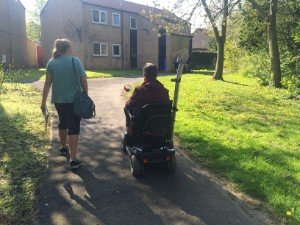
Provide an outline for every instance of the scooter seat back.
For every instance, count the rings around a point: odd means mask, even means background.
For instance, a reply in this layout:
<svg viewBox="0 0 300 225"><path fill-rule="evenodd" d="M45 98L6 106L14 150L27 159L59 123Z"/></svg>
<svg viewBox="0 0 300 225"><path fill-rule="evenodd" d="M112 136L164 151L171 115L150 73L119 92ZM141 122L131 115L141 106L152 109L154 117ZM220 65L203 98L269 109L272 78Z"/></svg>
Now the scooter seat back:
<svg viewBox="0 0 300 225"><path fill-rule="evenodd" d="M150 104L146 105L141 109L138 122L141 129L142 135L143 144L147 145L151 145L153 147L163 147L170 139L172 120L172 102L166 104Z"/></svg>

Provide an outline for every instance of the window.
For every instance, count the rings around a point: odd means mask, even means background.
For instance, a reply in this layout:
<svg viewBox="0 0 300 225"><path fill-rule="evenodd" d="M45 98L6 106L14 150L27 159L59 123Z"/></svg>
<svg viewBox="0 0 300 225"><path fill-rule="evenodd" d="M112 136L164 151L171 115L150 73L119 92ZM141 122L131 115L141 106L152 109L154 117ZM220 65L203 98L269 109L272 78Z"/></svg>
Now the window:
<svg viewBox="0 0 300 225"><path fill-rule="evenodd" d="M92 10L92 19L93 23L99 23L100 22L99 11L97 10Z"/></svg>
<svg viewBox="0 0 300 225"><path fill-rule="evenodd" d="M93 55L96 56L108 56L108 44L106 43L93 43Z"/></svg>
<svg viewBox="0 0 300 225"><path fill-rule="evenodd" d="M118 44L113 44L112 47L112 55L115 57L120 57L121 55L121 46Z"/></svg>
<svg viewBox="0 0 300 225"><path fill-rule="evenodd" d="M202 46L206 46L206 40L202 40Z"/></svg>
<svg viewBox="0 0 300 225"><path fill-rule="evenodd" d="M105 24L107 24L107 12L105 11L99 11L100 13L100 23Z"/></svg>
<svg viewBox="0 0 300 225"><path fill-rule="evenodd" d="M130 29L136 30L137 28L137 18L135 17L130 17Z"/></svg>
<svg viewBox="0 0 300 225"><path fill-rule="evenodd" d="M121 17L119 13L112 13L112 22L113 26L120 26L121 24Z"/></svg>
<svg viewBox="0 0 300 225"><path fill-rule="evenodd" d="M103 24L107 24L107 12L105 11L97 10L93 9L92 12L92 19L93 23Z"/></svg>
<svg viewBox="0 0 300 225"><path fill-rule="evenodd" d="M100 43L93 43L93 55L95 55L99 56L101 52L100 51Z"/></svg>

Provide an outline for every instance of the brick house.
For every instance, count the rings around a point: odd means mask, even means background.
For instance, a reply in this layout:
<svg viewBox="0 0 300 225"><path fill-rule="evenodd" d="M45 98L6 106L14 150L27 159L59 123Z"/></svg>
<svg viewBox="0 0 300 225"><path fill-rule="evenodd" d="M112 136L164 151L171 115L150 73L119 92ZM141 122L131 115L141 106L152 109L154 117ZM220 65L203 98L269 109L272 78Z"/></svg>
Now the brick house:
<svg viewBox="0 0 300 225"><path fill-rule="evenodd" d="M27 36L26 33L25 8L22 3L18 0L0 0L0 64L13 64L17 66L27 66L28 64Z"/></svg>
<svg viewBox="0 0 300 225"><path fill-rule="evenodd" d="M162 10L122 0L48 0L48 1L41 13L41 26L42 44L44 51L45 62L51 58L51 52L55 39L65 37L71 40L73 47L74 54L78 56L82 61L87 69L122 69L137 68L141 69L144 64L149 61L153 62L159 65L160 70L169 71L174 70L174 58L179 50L183 49L187 51L191 51L192 37L189 26L185 27L181 33L165 33L161 26L153 23L141 13L144 10L151 9L152 13L161 13Z"/></svg>
<svg viewBox="0 0 300 225"><path fill-rule="evenodd" d="M193 38L192 47L193 51L200 52L208 52L209 48L209 38L204 29L198 28L193 33Z"/></svg>

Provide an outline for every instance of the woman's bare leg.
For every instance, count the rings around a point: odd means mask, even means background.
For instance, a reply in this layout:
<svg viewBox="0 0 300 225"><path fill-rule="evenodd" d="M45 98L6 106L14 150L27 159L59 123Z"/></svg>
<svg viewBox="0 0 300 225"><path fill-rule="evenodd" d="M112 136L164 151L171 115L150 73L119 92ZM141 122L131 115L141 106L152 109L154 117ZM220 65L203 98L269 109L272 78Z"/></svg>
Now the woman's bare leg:
<svg viewBox="0 0 300 225"><path fill-rule="evenodd" d="M69 140L70 156L71 160L75 160L77 159L76 152L77 154L77 149L79 137L79 135L71 135L69 136Z"/></svg>
<svg viewBox="0 0 300 225"><path fill-rule="evenodd" d="M65 129L59 129L59 135L62 149L63 148L67 148L67 130Z"/></svg>

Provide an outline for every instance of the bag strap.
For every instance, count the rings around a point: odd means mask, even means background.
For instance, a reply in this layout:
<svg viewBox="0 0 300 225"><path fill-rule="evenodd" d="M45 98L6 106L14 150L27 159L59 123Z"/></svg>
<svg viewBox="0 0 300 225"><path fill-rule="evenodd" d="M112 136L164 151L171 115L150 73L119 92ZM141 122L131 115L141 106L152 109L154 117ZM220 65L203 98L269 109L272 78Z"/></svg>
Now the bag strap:
<svg viewBox="0 0 300 225"><path fill-rule="evenodd" d="M76 80L77 86L76 85L77 89L82 91L81 81L80 83L79 77L76 73L75 63L75 59L76 58L72 57L72 62L73 72L73 76L74 74L75 78L77 81Z"/></svg>

